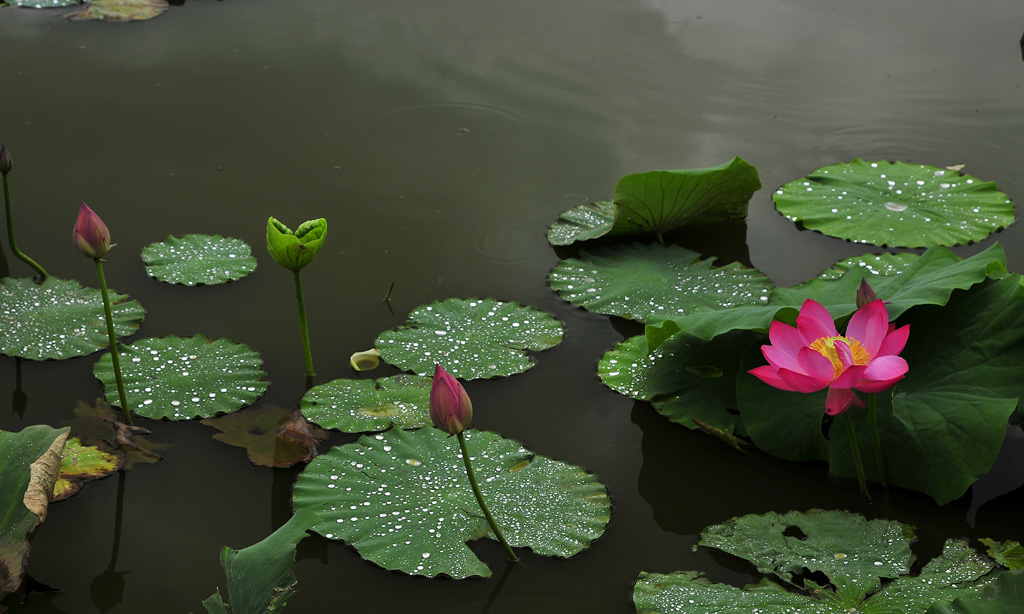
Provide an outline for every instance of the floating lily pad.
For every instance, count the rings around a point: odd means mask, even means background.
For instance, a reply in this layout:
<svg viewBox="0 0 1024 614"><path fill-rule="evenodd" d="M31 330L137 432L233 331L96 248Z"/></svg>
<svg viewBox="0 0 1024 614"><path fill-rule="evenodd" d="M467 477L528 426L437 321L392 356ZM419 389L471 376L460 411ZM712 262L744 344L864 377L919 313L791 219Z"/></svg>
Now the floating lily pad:
<svg viewBox="0 0 1024 614"><path fill-rule="evenodd" d="M255 401L267 388L260 355L249 347L226 339L209 340L202 334L191 338L171 337L142 339L128 345L121 345L121 363L126 395L131 410L143 417L178 420L199 417L208 418L220 413L232 412ZM94 368L94 375L106 385L106 400L113 404L120 403L111 360L108 354L100 358Z"/></svg>
<svg viewBox="0 0 1024 614"><path fill-rule="evenodd" d="M822 167L804 178L783 185L772 195L778 210L789 219L827 235L856 242L879 245L911 247L949 246L981 240L998 230L1008 226L1015 220L1013 204L1006 195L998 191L995 182L985 182L958 172L931 166L898 162L858 160Z"/></svg>
<svg viewBox="0 0 1024 614"><path fill-rule="evenodd" d="M429 402L432 377L402 374L377 380L339 379L311 388L302 399L301 406L302 414L311 421L325 428L353 433L385 430L394 424L397 428L411 429L430 425Z"/></svg>
<svg viewBox="0 0 1024 614"><path fill-rule="evenodd" d="M5 0L8 5L19 7L36 8L58 8L81 4L83 0Z"/></svg>
<svg viewBox="0 0 1024 614"><path fill-rule="evenodd" d="M328 438L325 431L308 423L296 409L288 409L268 404L203 420L203 424L222 431L214 435L215 440L247 449L249 459L254 465L284 468L307 462L318 455L321 445Z"/></svg>
<svg viewBox="0 0 1024 614"><path fill-rule="evenodd" d="M374 343L384 361L420 375L432 374L435 362L441 364L453 376L464 379L488 378L511 375L525 371L534 366L534 361L524 350L540 351L551 348L561 342L563 331L561 324L549 314L511 302L503 302L492 299L456 299L452 298L412 310L406 326L382 333Z"/></svg>
<svg viewBox="0 0 1024 614"><path fill-rule="evenodd" d="M137 463L147 464L154 463L163 458L159 451L172 446L154 442L145 437L151 432L137 425L124 425L121 409L115 411L104 399L96 399L96 406L91 406L81 400L73 410L75 417L70 423L72 432L79 436L82 442L105 451L123 455L123 469L130 469Z"/></svg>
<svg viewBox="0 0 1024 614"><path fill-rule="evenodd" d="M63 450L60 471L52 496L51 501L63 500L77 493L81 488L84 481L97 479L105 477L119 470L124 462L124 457L119 454L104 451L96 447L83 445L78 437L73 437L68 439Z"/></svg>
<svg viewBox="0 0 1024 614"><path fill-rule="evenodd" d="M249 245L238 239L216 235L189 234L181 237L168 236L165 241L148 245L141 251L141 256L146 265L146 271L148 275L164 282L189 286L218 284L240 279L255 270L257 264Z"/></svg>
<svg viewBox="0 0 1024 614"><path fill-rule="evenodd" d="M454 578L491 575L490 569L465 545L467 541L490 535L489 527L472 493L456 439L433 427L410 431L394 429L335 448L314 460L297 479L294 489L294 509L308 509L325 519L313 529L328 538L346 542L367 559L387 569L431 577L444 574ZM603 533L610 516L610 502L605 488L596 478L577 467L530 453L517 443L490 432L469 430L464 431L479 486L494 518L512 547L528 547L540 555L568 557L580 552Z"/></svg>
<svg viewBox="0 0 1024 614"><path fill-rule="evenodd" d="M49 499L61 465L60 454L68 435L68 428L56 429L41 425L27 427L17 434L0 430L0 600L8 593L16 593L22 584L33 535L39 526L46 518Z"/></svg>
<svg viewBox="0 0 1024 614"><path fill-rule="evenodd" d="M821 273L818 278L825 280L833 280L838 279L849 270L853 268L861 268L871 274L865 276L871 284L874 276L886 277L900 274L907 269L919 258L919 254L908 252L898 253L868 254L844 259Z"/></svg>
<svg viewBox="0 0 1024 614"><path fill-rule="evenodd" d="M679 572L668 574L641 573L633 590L637 613L652 614L683 612L687 614L710 614L714 612L787 612L817 614L879 613L923 614L935 604L949 603L959 597L973 595L993 581L992 563L979 556L962 541L948 540L941 555L929 562L917 576L907 576L912 558L909 546L912 534L909 526L893 521L867 520L846 512L813 510L806 513L752 515L738 518L724 524L706 528L699 544L721 549L752 562L761 573L776 575L795 591L767 578L743 589L723 584L712 584L698 572ZM823 586L814 574L820 574L829 581ZM889 582L882 589L882 578Z"/></svg>
<svg viewBox="0 0 1024 614"><path fill-rule="evenodd" d="M701 260L699 253L675 245L643 244L614 245L581 252L579 257L561 261L552 271L549 278L550 285L564 300L593 312L649 322L696 312L722 309L743 305L766 304L772 285L770 279L759 271L734 263L719 267L712 267L712 259Z"/></svg>
<svg viewBox="0 0 1024 614"><path fill-rule="evenodd" d="M146 20L159 16L169 8L168 0L91 0L85 7L69 16L71 21L102 20L114 22L122 22Z"/></svg>
<svg viewBox="0 0 1024 614"><path fill-rule="evenodd" d="M612 201L581 205L562 214L548 230L548 241L554 245L567 245L577 241L606 236L635 235L653 235L661 241L665 233L687 225L746 218L750 198L761 186L756 169L739 157L718 167L682 170L663 170L627 175L618 180Z"/></svg>
<svg viewBox="0 0 1024 614"><path fill-rule="evenodd" d="M0 278L0 322L3 326L0 335L0 353L32 360L63 359L90 354L108 347L109 339L105 321L102 295L99 289L81 287L77 281L49 277L39 286L30 278ZM115 333L119 337L133 334L141 324L146 312L137 301L127 296L111 291L110 296Z"/></svg>

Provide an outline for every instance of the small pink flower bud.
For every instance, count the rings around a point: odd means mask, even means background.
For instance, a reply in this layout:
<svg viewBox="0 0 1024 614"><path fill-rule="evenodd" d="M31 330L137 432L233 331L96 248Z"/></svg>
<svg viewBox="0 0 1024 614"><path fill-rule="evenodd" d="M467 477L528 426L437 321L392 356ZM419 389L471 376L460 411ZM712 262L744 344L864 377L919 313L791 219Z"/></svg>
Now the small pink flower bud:
<svg viewBox="0 0 1024 614"><path fill-rule="evenodd" d="M856 304L858 309L859 309L872 302L879 299L876 294L866 280L867 279L862 279L856 295Z"/></svg>
<svg viewBox="0 0 1024 614"><path fill-rule="evenodd" d="M0 145L0 174L6 175L11 171L13 164L11 154L5 145Z"/></svg>
<svg viewBox="0 0 1024 614"><path fill-rule="evenodd" d="M110 246L110 238L109 231L100 217L82 201L76 224L73 231L73 244L83 255L93 258L102 258L107 252Z"/></svg>
<svg viewBox="0 0 1024 614"><path fill-rule="evenodd" d="M438 428L450 434L457 434L463 431L469 424L472 418L472 405L467 393L461 384L438 364L436 364L430 395L429 411L432 422Z"/></svg>

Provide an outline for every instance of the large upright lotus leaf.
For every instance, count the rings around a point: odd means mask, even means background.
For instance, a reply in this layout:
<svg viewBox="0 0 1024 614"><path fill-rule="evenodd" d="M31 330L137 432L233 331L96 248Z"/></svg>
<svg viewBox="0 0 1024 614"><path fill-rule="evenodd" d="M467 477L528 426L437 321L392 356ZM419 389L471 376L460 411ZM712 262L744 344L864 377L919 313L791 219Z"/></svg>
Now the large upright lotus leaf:
<svg viewBox="0 0 1024 614"><path fill-rule="evenodd" d="M454 578L491 575L490 569L475 556L465 542L490 535L489 527L472 493L456 439L433 427L410 431L394 429L335 448L314 460L297 479L294 489L294 509L309 509L325 519L313 529L328 538L344 541L356 549L364 558L386 568L431 577L444 574ZM578 553L604 532L610 513L610 502L604 485L580 468L530 453L519 444L490 432L469 430L464 432L479 486L494 518L512 547L528 547L540 555L568 557Z"/></svg>
<svg viewBox="0 0 1024 614"><path fill-rule="evenodd" d="M68 428L56 429L41 425L27 427L18 433L0 431L0 599L8 593L16 593L23 581L25 568L31 547L31 535L46 518L48 502L61 466L61 451L67 438Z"/></svg>
<svg viewBox="0 0 1024 614"><path fill-rule="evenodd" d="M993 465L1004 440L1007 420L1024 394L1024 289L1021 276L1010 275L998 280L990 280L954 295L945 307L913 310L900 322L912 325L907 348L901 353L911 367L906 376L890 391L879 393L879 426L889 482L932 495L940 505L957 498ZM839 424L834 425L831 469L836 475L854 476L847 439ZM852 413L864 449L869 429L862 412Z"/></svg>
<svg viewBox="0 0 1024 614"><path fill-rule="evenodd" d="M638 613L655 614L674 612L705 614L728 612L750 612L808 614L924 614L928 608L985 590L999 575L991 573L994 565L969 548L964 541L947 540L941 555L929 562L917 576L907 576L912 558L909 546L912 536L910 527L894 521L870 520L841 511L814 511L744 516L705 529L700 544L724 550L752 562L761 573L773 574L792 585L794 592L767 578L743 589L709 582L698 572L677 572L669 575L641 573L634 588L634 600ZM829 583L819 585L822 573ZM889 582L882 589L882 578Z"/></svg>
<svg viewBox="0 0 1024 614"><path fill-rule="evenodd" d="M188 286L217 284L240 279L255 270L257 264L249 245L238 239L216 235L189 234L179 237L170 236L164 241L148 245L141 251L141 256L146 265L146 273L160 281Z"/></svg>
<svg viewBox="0 0 1024 614"><path fill-rule="evenodd" d="M579 206L562 214L548 230L548 240L554 245L567 245L577 241L605 236L649 235L657 237L660 241L666 232L688 225L742 218L746 217L750 198L761 186L756 169L739 157L713 168L653 171L623 176L617 183L612 203L602 202Z"/></svg>
<svg viewBox="0 0 1024 614"><path fill-rule="evenodd" d="M738 329L766 331L773 319L794 323L799 308L809 297L824 305L835 319L842 319L856 311L856 292L861 280L871 274L870 282L878 297L886 301L891 321L915 305L944 305L954 290L967 288L986 279L988 275L1005 270L1005 254L998 242L974 256L964 259L941 247L928 249L898 275L875 276L862 267L851 268L838 280L814 279L791 288L775 288L765 306L742 306L727 310L700 312L647 325L645 331L649 347L654 348L680 330L704 339L709 339L724 332Z"/></svg>
<svg viewBox="0 0 1024 614"><path fill-rule="evenodd" d="M217 414L234 411L255 401L268 387L260 355L248 346L225 339L210 340L200 334L190 338L170 337L141 339L129 345L121 345L120 359L127 400L131 410L146 418L179 420L197 417L208 418ZM94 375L106 385L106 400L113 404L120 403L110 355L101 356L94 368Z"/></svg>
<svg viewBox="0 0 1024 614"><path fill-rule="evenodd" d="M51 499L53 501L65 499L77 493L81 488L82 482L106 477L119 470L124 465L124 456L118 452L108 452L93 446L83 445L78 437L71 437L67 441L62 452L60 471Z"/></svg>
<svg viewBox="0 0 1024 614"><path fill-rule="evenodd" d="M91 354L109 346L109 339L105 321L102 295L98 289L83 287L73 280L63 280L50 276L41 285L28 278L0 278L0 353L32 360L61 359ZM131 335L141 324L146 312L137 301L127 296L111 291L110 296L115 333L119 337Z"/></svg>
<svg viewBox="0 0 1024 614"><path fill-rule="evenodd" d="M745 349L760 339L759 335L746 331L734 331L707 342L684 333L675 336L652 352L648 352L645 337L640 335L621 342L603 356L598 364L598 376L609 388L637 400L654 401L654 407L669 419L688 428L699 428L694 419L727 432L732 432L737 422L737 416L728 410L735 407L735 382L740 357Z"/></svg>
<svg viewBox="0 0 1024 614"><path fill-rule="evenodd" d="M226 575L230 607L222 601L219 590L203 603L210 614L228 613L237 614L263 614L283 611L287 599L293 594L296 580L291 568L294 562L297 544L308 535L307 530L323 519L306 510L298 510L288 521L259 543L240 550L235 550L226 546L221 550L221 563Z"/></svg>
<svg viewBox="0 0 1024 614"><path fill-rule="evenodd" d="M169 8L168 0L91 0L87 6L72 14L69 19L73 21L94 20L102 20L114 22L124 22L146 20L159 16Z"/></svg>
<svg viewBox="0 0 1024 614"><path fill-rule="evenodd" d="M384 361L420 375L432 374L435 363L441 364L451 375L463 379L489 378L510 375L526 371L534 365L533 359L525 354L524 350L542 351L561 343L563 332L561 324L549 314L511 302L502 302L492 299L459 299L451 298L412 310L405 326L381 334L374 343Z"/></svg>
<svg viewBox="0 0 1024 614"><path fill-rule="evenodd" d="M920 255L912 252L868 254L848 258L838 262L820 274L818 278L826 280L834 280L839 278L850 269L859 267L864 269L871 275L864 275L871 282L876 276L885 277L899 274L912 265Z"/></svg>
<svg viewBox="0 0 1024 614"><path fill-rule="evenodd" d="M561 261L552 271L549 278L550 285L564 300L593 312L646 322L702 311L723 309L737 306L766 303L772 287L771 280L759 271L734 263L719 267L712 267L712 259L701 260L699 253L675 245L645 244L620 244L581 251L580 257Z"/></svg>
<svg viewBox="0 0 1024 614"><path fill-rule="evenodd" d="M827 235L860 243L909 247L949 246L981 240L1014 222L1014 206L1006 195L998 191L994 182L984 182L958 172L925 165L880 161L865 161L858 158L851 162L822 167L805 178L785 184L774 193L773 198L779 211L788 218Z"/></svg>
<svg viewBox="0 0 1024 614"><path fill-rule="evenodd" d="M301 411L307 419L325 428L355 433L385 430L393 425L404 429L419 428L431 424L429 413L429 400L432 378L405 374L375 380L363 379L339 379L311 388L302 398Z"/></svg>

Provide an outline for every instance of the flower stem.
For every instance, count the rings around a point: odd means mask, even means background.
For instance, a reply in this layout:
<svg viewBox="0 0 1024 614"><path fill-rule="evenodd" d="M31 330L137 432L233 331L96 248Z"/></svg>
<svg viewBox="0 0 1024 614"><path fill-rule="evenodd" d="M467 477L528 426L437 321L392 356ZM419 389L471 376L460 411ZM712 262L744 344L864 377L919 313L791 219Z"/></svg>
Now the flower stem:
<svg viewBox="0 0 1024 614"><path fill-rule="evenodd" d="M472 489L478 503L495 535L504 547L509 557L510 561L518 561L518 558L507 542L500 529L494 520L485 503L482 495L480 491L472 468L470 462L470 457L463 432L459 432L457 435L460 445L464 462Z"/></svg>
<svg viewBox="0 0 1024 614"><path fill-rule="evenodd" d="M305 366L307 378L313 378L315 375L313 367L308 329L306 313L300 276L299 271L294 271L294 277L300 322L303 347L305 359Z"/></svg>
<svg viewBox="0 0 1024 614"><path fill-rule="evenodd" d="M16 244L13 222L12 208L10 202L9 187L7 175L4 173L2 178L6 213L6 218L9 242L12 253L31 267L39 274L40 278L39 283L45 280L48 276L45 270L37 263L19 250Z"/></svg>
<svg viewBox="0 0 1024 614"><path fill-rule="evenodd" d="M886 470L878 432L876 406L876 394L871 392L868 396L868 412L872 443L873 448L881 483L883 487L888 487L887 483Z"/></svg>
<svg viewBox="0 0 1024 614"><path fill-rule="evenodd" d="M850 441L851 450L858 478L861 493L865 501L869 503L872 501L867 489L866 480L857 438L853 422L848 413L844 411L843 415Z"/></svg>
<svg viewBox="0 0 1024 614"><path fill-rule="evenodd" d="M131 426L132 420L126 397L120 364L119 354L112 316L112 311L106 282L101 259L94 258L101 288L101 292L104 304L104 310L109 342L109 348L121 405L124 415L125 423Z"/></svg>

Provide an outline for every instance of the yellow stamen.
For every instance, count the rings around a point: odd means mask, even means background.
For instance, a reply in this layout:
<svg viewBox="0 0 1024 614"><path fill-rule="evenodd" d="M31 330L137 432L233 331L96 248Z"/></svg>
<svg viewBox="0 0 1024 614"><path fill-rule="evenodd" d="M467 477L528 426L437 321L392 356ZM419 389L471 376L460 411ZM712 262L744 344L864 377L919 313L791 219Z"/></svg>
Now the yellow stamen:
<svg viewBox="0 0 1024 614"><path fill-rule="evenodd" d="M868 364L870 357L859 341L853 338L840 336L833 337L822 337L815 340L809 347L829 359L833 366L833 381L837 378L845 371L834 344L838 340L844 341L850 349L853 357L854 365L864 365Z"/></svg>

